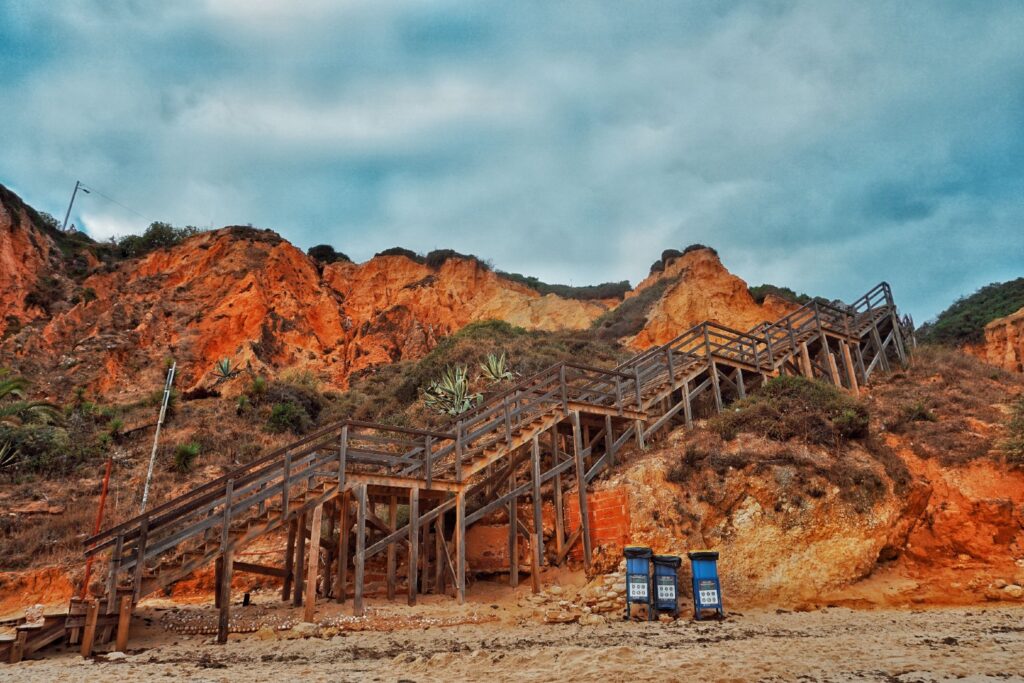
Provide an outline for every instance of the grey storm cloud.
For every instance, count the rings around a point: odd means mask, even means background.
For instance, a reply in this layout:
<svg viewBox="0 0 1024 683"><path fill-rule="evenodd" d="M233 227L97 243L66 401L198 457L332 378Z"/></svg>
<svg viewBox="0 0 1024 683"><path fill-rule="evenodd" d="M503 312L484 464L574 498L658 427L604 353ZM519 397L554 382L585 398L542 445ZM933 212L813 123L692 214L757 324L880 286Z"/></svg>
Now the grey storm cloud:
<svg viewBox="0 0 1024 683"><path fill-rule="evenodd" d="M0 178L39 208L60 215L77 178L135 211L93 195L79 203L72 220L99 238L140 230L149 219L204 226L244 223L273 228L303 248L325 241L360 260L395 244L422 251L445 246L491 259L497 267L559 282L639 281L663 249L698 242L716 246L727 266L752 283L771 282L830 297L851 298L881 279L891 281L901 302L920 320L981 285L1024 275L1024 6L1010 2L490 3L238 0L164 3L68 0L43 3L16 0L0 5Z"/></svg>

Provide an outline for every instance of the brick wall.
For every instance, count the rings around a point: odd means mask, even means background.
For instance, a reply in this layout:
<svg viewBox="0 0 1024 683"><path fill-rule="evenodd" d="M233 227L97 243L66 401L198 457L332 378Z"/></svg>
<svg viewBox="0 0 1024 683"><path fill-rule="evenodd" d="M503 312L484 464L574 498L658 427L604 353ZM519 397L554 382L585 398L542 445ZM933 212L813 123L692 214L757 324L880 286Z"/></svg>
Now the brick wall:
<svg viewBox="0 0 1024 683"><path fill-rule="evenodd" d="M588 492L588 516L590 524L592 544L594 548L607 544L616 544L621 547L627 545L630 529L629 496L626 486ZM565 500L566 529L568 534L573 534L580 525L579 501L577 492L566 493ZM572 556L578 559L582 558L582 541L573 546Z"/></svg>

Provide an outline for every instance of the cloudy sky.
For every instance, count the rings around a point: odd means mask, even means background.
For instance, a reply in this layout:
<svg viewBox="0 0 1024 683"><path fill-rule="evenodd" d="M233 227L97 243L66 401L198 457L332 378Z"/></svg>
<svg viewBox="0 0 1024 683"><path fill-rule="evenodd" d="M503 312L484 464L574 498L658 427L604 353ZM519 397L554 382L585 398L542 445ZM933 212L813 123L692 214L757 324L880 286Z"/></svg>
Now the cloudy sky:
<svg viewBox="0 0 1024 683"><path fill-rule="evenodd" d="M1024 276L1024 5L1019 2L517 2L513 3L248 0L47 0L1 0L0 7L0 179L38 208L62 216L76 178L102 192L81 198L71 220L98 238L140 230L152 219L206 227L248 223L274 229L303 248L326 241L358 261L395 244L421 251L447 247L491 259L497 267L574 285L643 277L662 249L702 242L717 248L727 266L753 284L770 282L825 296L852 299L883 278L893 283L898 299L920 322L983 284Z"/></svg>

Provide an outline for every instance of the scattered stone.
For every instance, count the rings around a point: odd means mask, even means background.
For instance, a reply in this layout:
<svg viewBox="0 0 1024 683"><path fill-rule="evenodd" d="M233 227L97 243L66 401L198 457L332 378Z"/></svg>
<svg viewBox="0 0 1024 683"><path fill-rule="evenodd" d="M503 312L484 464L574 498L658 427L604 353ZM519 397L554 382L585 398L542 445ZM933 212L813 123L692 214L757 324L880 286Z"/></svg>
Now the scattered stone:
<svg viewBox="0 0 1024 683"><path fill-rule="evenodd" d="M1002 579L997 579L991 583L992 586L997 589L1001 589L1005 588L1008 584L1008 582Z"/></svg>
<svg viewBox="0 0 1024 683"><path fill-rule="evenodd" d="M267 625L262 625L256 633L257 638L264 641L269 640L277 640L277 634L273 628Z"/></svg>
<svg viewBox="0 0 1024 683"><path fill-rule="evenodd" d="M551 585L545 591L552 595L560 595L564 593L564 589L558 585Z"/></svg>
<svg viewBox="0 0 1024 683"><path fill-rule="evenodd" d="M670 623L674 621L673 617L668 614L663 613L658 616L658 621L664 624Z"/></svg>
<svg viewBox="0 0 1024 683"><path fill-rule="evenodd" d="M123 652L119 651L113 651L106 654L104 658L107 661L116 661L126 659L127 655Z"/></svg>
<svg viewBox="0 0 1024 683"><path fill-rule="evenodd" d="M584 626L594 626L603 625L606 623L606 619L602 616L598 614L591 614L583 614L579 619L579 623Z"/></svg>
<svg viewBox="0 0 1024 683"><path fill-rule="evenodd" d="M1013 599L1021 599L1024 595L1024 587L1015 584L1005 585L1002 591L1005 595Z"/></svg>

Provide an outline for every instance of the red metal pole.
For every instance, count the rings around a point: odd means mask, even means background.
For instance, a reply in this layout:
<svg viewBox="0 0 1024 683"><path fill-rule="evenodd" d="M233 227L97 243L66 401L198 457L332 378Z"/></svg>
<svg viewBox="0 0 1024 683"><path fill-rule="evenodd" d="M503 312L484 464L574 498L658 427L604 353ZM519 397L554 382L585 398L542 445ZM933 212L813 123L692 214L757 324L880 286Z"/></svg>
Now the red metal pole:
<svg viewBox="0 0 1024 683"><path fill-rule="evenodd" d="M96 520L93 532L94 536L99 533L101 527L112 467L112 457L108 457L106 464L104 477ZM84 600L88 593L88 589L94 555L90 555L86 562L84 578L81 590L80 597Z"/></svg>

